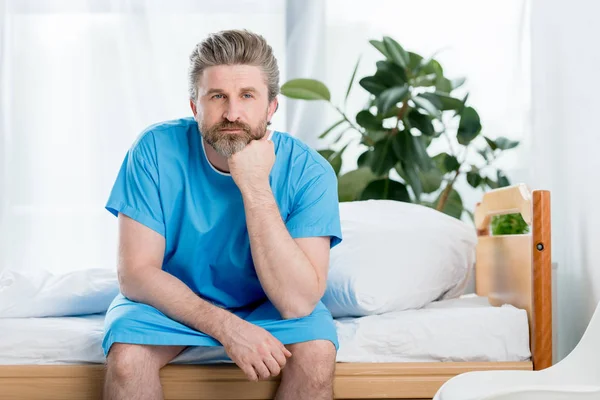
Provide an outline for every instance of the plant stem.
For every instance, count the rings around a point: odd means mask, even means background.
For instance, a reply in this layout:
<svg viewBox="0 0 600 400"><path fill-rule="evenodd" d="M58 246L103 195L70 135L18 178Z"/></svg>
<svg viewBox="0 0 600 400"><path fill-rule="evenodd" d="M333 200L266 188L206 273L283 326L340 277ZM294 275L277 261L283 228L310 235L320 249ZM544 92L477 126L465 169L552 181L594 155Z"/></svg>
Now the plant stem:
<svg viewBox="0 0 600 400"><path fill-rule="evenodd" d="M398 120L396 125L391 131L391 135L393 135L397 134L399 130L398 125L399 121L403 121L404 115L405 115L408 108L408 99L407 99L399 110L397 117Z"/></svg>
<svg viewBox="0 0 600 400"><path fill-rule="evenodd" d="M436 208L437 211L443 211L443 210L451 192L454 185L457 179L460 174L460 168L456 172L455 176L454 177L446 186L440 197L440 199Z"/></svg>
<svg viewBox="0 0 600 400"><path fill-rule="evenodd" d="M360 133L370 146L372 146L375 144L371 138L351 121L339 107L330 102L330 103L338 112L343 118L343 119L351 125L353 129Z"/></svg>

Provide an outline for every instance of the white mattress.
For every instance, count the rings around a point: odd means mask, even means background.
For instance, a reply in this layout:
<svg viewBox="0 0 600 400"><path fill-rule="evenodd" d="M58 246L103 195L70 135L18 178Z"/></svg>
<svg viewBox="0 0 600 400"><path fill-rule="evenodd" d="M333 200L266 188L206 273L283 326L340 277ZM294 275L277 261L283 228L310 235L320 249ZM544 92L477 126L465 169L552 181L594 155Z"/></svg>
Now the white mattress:
<svg viewBox="0 0 600 400"><path fill-rule="evenodd" d="M432 303L424 309L398 312L359 318L345 318L336 320L340 346L337 356L338 362L405 362L468 361L523 361L530 359L528 325L526 312L510 306L491 307L485 298L468 296L463 298ZM98 314L80 317L50 318L12 318L0 319L0 364L45 364L100 363L104 362L101 344L103 333L103 315ZM175 359L173 363L199 363L230 362L221 348L190 348Z"/></svg>

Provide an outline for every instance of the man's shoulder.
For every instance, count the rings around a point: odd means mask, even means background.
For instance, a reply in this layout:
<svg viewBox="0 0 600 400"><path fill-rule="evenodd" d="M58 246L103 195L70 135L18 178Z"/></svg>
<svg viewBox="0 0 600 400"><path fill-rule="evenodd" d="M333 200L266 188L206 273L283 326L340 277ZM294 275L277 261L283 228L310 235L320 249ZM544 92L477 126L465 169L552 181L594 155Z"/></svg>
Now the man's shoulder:
<svg viewBox="0 0 600 400"><path fill-rule="evenodd" d="M137 137L132 145L131 150L147 156L151 153L156 153L157 149L164 149L176 144L182 140L186 141L188 131L197 127L196 122L193 118L189 117L159 122L146 127Z"/></svg>
<svg viewBox="0 0 600 400"><path fill-rule="evenodd" d="M191 128L197 127L196 122L192 117L187 118L183 118L159 122L151 125L147 127L140 133L133 145L137 145L138 143L147 141L157 137L174 135L180 132L186 132Z"/></svg>
<svg viewBox="0 0 600 400"><path fill-rule="evenodd" d="M310 171L310 175L331 175L335 176L335 173L329 162L316 150L309 146L300 139L286 132L277 131L276 133L279 137L281 151L285 153L289 158L290 163L289 167L293 169L301 169L302 175L306 176Z"/></svg>

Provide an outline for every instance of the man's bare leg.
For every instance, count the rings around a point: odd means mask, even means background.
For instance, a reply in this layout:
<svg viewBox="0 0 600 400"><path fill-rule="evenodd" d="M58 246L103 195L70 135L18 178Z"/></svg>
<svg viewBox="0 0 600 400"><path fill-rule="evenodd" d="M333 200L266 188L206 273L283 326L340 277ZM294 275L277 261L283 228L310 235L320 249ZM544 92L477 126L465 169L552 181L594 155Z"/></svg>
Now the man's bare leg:
<svg viewBox="0 0 600 400"><path fill-rule="evenodd" d="M335 368L335 362L336 352L333 343L327 340L317 340L290 345L286 346L292 354L282 372L281 383L275 397L276 400L295 400L300 399L323 400L333 400L333 380Z"/></svg>
<svg viewBox="0 0 600 400"><path fill-rule="evenodd" d="M151 346L116 343L111 346L107 359L107 366L103 396L103 400L135 400L139 399L150 400L163 400L163 392L159 377L159 370L184 350L185 346Z"/></svg>

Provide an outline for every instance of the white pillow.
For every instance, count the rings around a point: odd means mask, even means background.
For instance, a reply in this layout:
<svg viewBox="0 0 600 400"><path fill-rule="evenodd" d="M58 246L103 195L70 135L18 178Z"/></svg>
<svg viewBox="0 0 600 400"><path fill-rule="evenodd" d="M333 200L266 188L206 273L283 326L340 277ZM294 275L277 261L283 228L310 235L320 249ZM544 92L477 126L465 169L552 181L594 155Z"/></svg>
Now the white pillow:
<svg viewBox="0 0 600 400"><path fill-rule="evenodd" d="M88 269L55 275L43 270L23 272L8 270L0 271L0 318L41 317L50 317L71 316L106 312L110 304L119 292L119 288L116 271L109 269Z"/></svg>
<svg viewBox="0 0 600 400"><path fill-rule="evenodd" d="M461 295L467 283L475 262L476 232L473 226L430 208L414 204L387 200L370 200L340 203L340 212L343 242L331 250L330 266L327 287L323 301L334 317L346 317L363 316L403 310L420 308L435 300L451 298Z"/></svg>

